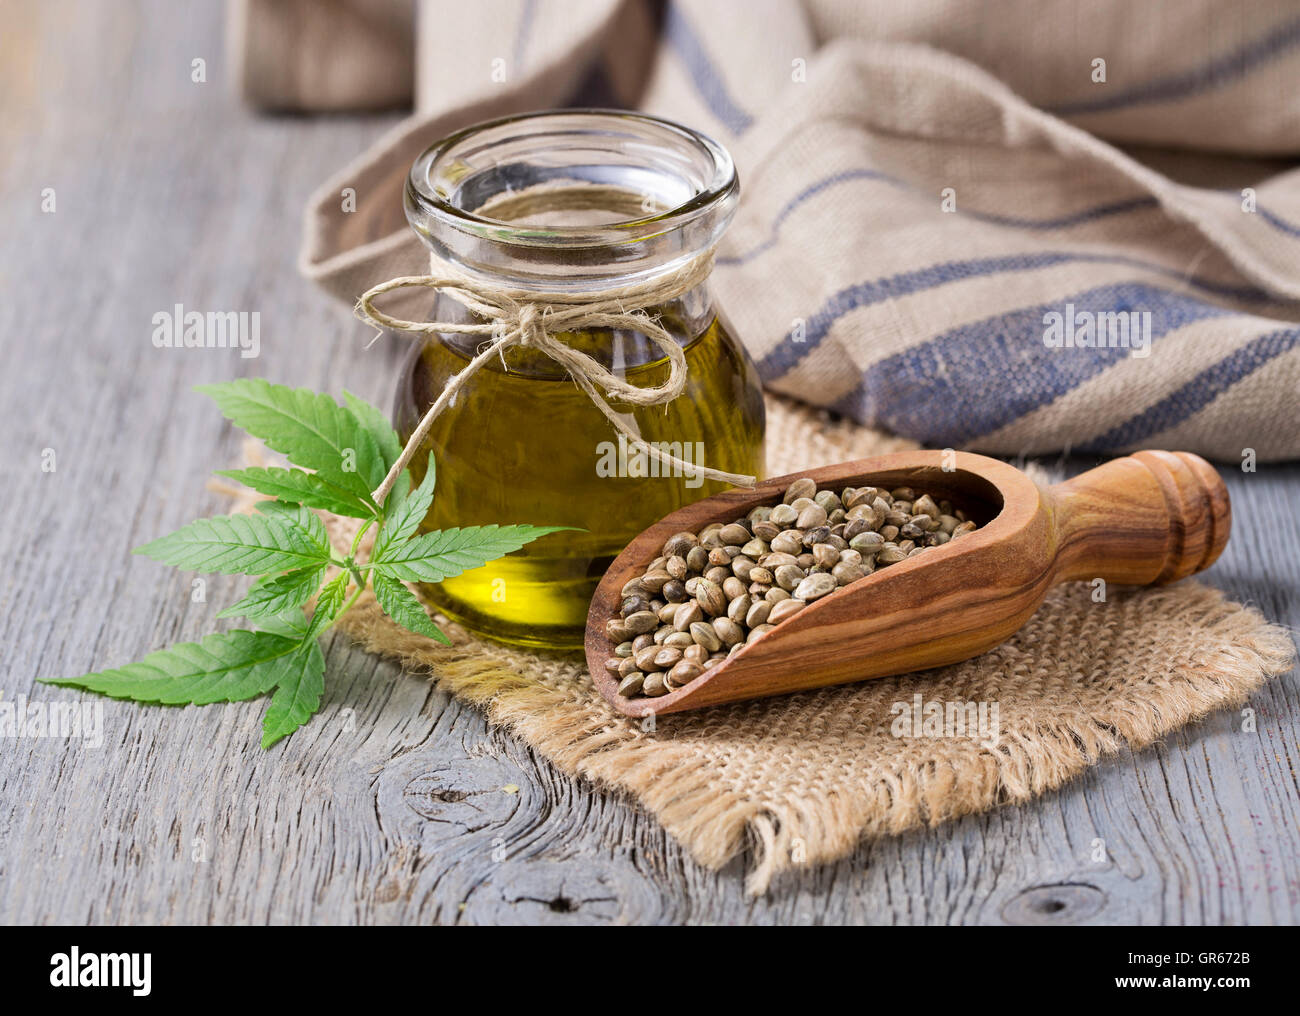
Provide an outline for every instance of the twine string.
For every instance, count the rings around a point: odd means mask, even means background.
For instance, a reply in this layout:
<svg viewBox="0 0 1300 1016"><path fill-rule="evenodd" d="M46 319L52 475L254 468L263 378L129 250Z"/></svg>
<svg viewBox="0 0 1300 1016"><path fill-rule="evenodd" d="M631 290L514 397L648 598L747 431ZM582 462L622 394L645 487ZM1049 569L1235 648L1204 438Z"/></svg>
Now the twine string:
<svg viewBox="0 0 1300 1016"><path fill-rule="evenodd" d="M564 368L602 414L631 445L662 464L681 470L682 474L752 488L756 477L728 472L688 462L643 439L607 401L614 398L637 407L664 405L683 394L689 369L681 346L656 318L644 310L679 297L704 282L712 268L712 252L706 252L675 271L623 287L593 293L542 292L496 286L471 277L431 258L431 274L393 278L368 289L356 303L355 315L375 327L428 335L443 333L487 336L489 340L462 370L448 378L444 388L424 414L373 497L381 506L436 420L475 373L496 356L505 364L505 351L516 346L536 349ZM661 385L643 388L623 380L594 358L554 336L561 333L599 328L632 330L643 334L668 358L669 375ZM418 287L438 290L483 320L475 323L433 321L417 322L393 317L374 307L375 298L399 289Z"/></svg>

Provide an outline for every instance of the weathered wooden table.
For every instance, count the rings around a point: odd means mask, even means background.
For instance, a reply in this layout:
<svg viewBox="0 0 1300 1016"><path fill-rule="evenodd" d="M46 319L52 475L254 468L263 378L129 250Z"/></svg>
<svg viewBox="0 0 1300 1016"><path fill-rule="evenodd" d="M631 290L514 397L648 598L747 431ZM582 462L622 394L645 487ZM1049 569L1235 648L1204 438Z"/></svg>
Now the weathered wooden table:
<svg viewBox="0 0 1300 1016"><path fill-rule="evenodd" d="M779 882L766 899L745 899L739 861L718 875L700 869L650 820L626 802L561 776L516 741L486 727L481 714L338 639L333 644L322 716L269 754L256 747L264 702L170 710L104 700L103 745L51 739L0 739L0 919L9 922L262 922L1291 923L1300 915L1300 789L1296 779L1299 682L1293 672L1254 698L1254 731L1236 714L1220 714L1150 750L1103 763L1056 795L864 848L842 863ZM364 329L294 272L301 211L311 187L362 149L396 118L253 118L231 98L223 68L219 6L32 3L0 9L0 285L0 413L3 419L0 632L4 698L80 702L79 693L33 682L129 661L174 641L204 635L239 582L214 577L197 603L191 577L126 554L129 549L200 515L224 510L220 498L203 490L209 470L238 461L238 439L192 384L249 374L387 403L401 349L388 341L363 352ZM1282 623L1300 624L1300 467L1227 470L1237 520L1232 544L1208 578ZM261 359L221 350L158 350L151 343L152 315L181 305L261 312ZM194 59L206 60L207 83L191 82Z"/></svg>

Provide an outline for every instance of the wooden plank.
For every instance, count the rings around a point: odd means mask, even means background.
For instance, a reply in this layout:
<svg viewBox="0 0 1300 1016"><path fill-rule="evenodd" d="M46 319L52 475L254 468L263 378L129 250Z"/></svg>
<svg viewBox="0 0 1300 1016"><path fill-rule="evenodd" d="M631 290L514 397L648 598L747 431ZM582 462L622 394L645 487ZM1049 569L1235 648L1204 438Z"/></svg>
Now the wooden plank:
<svg viewBox="0 0 1300 1016"><path fill-rule="evenodd" d="M864 847L841 863L783 879L760 901L744 898L742 864L707 873L631 804L564 777L429 683L335 641L321 717L269 754L256 747L263 703L167 710L105 700L103 746L29 737L0 743L0 920L69 922L847 923L1288 922L1300 917L1296 674L1255 696L1256 731L1243 733L1237 714L1219 714L1150 751L1119 757L1045 799ZM10 237L0 250L0 421L5 429L0 545L9 578L0 591L0 684L6 696L82 702L80 694L33 684L35 678L106 666L208 631L239 583L213 578L195 603L189 577L125 554L129 548L222 504L202 488L209 470L239 460L238 439L191 385L249 373L338 392L344 385L386 404L402 350L390 343L362 352L366 331L294 273L300 214L310 189L394 122L391 118L255 119L235 106L223 79L219 4L5 4L0 86L0 206ZM1238 526L1209 579L1293 629L1300 625L1299 467L1227 474ZM179 301L195 309L260 310L264 354L251 362L221 351L166 352L150 345L151 315ZM208 59L208 83L189 82L192 58ZM43 187L56 188L57 213L39 211ZM40 472L42 449L56 449L57 471Z"/></svg>

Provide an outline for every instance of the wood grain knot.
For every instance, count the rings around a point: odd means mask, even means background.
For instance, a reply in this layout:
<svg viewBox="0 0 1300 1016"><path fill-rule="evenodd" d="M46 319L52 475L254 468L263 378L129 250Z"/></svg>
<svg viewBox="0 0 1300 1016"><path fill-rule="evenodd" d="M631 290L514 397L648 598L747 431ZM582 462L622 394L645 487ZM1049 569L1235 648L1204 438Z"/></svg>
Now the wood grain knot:
<svg viewBox="0 0 1300 1016"><path fill-rule="evenodd" d="M469 893L460 921L469 924L540 925L653 924L664 919L658 886L630 865L616 860L584 857L580 869L567 860L524 858L504 861Z"/></svg>
<svg viewBox="0 0 1300 1016"><path fill-rule="evenodd" d="M465 758L442 763L414 777L402 789L402 800L406 807L425 820L448 825L463 833L472 833L491 826L503 825L514 815L520 804L520 795L502 790L507 785L517 786L523 780L519 770L492 758Z"/></svg>
<svg viewBox="0 0 1300 1016"><path fill-rule="evenodd" d="M1021 926L1067 925L1080 923L1092 917L1105 906L1108 896L1101 890L1088 884L1060 883L1029 888L1016 895L1002 907L1001 916L1007 924Z"/></svg>

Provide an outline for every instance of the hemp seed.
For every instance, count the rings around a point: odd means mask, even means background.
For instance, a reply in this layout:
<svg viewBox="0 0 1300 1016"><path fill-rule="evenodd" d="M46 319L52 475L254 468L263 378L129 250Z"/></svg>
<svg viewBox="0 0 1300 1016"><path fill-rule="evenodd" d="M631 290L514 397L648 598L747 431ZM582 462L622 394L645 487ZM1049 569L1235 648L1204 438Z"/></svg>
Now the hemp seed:
<svg viewBox="0 0 1300 1016"><path fill-rule="evenodd" d="M949 501L905 486L889 490L870 485L821 491L809 477L798 478L788 486L779 505L757 507L731 523L710 523L698 533L680 532L670 537L642 574L623 585L617 616L606 621L606 633L616 647L603 667L618 678L619 695L657 697L688 684L818 600L883 568L974 531L978 525Z"/></svg>

